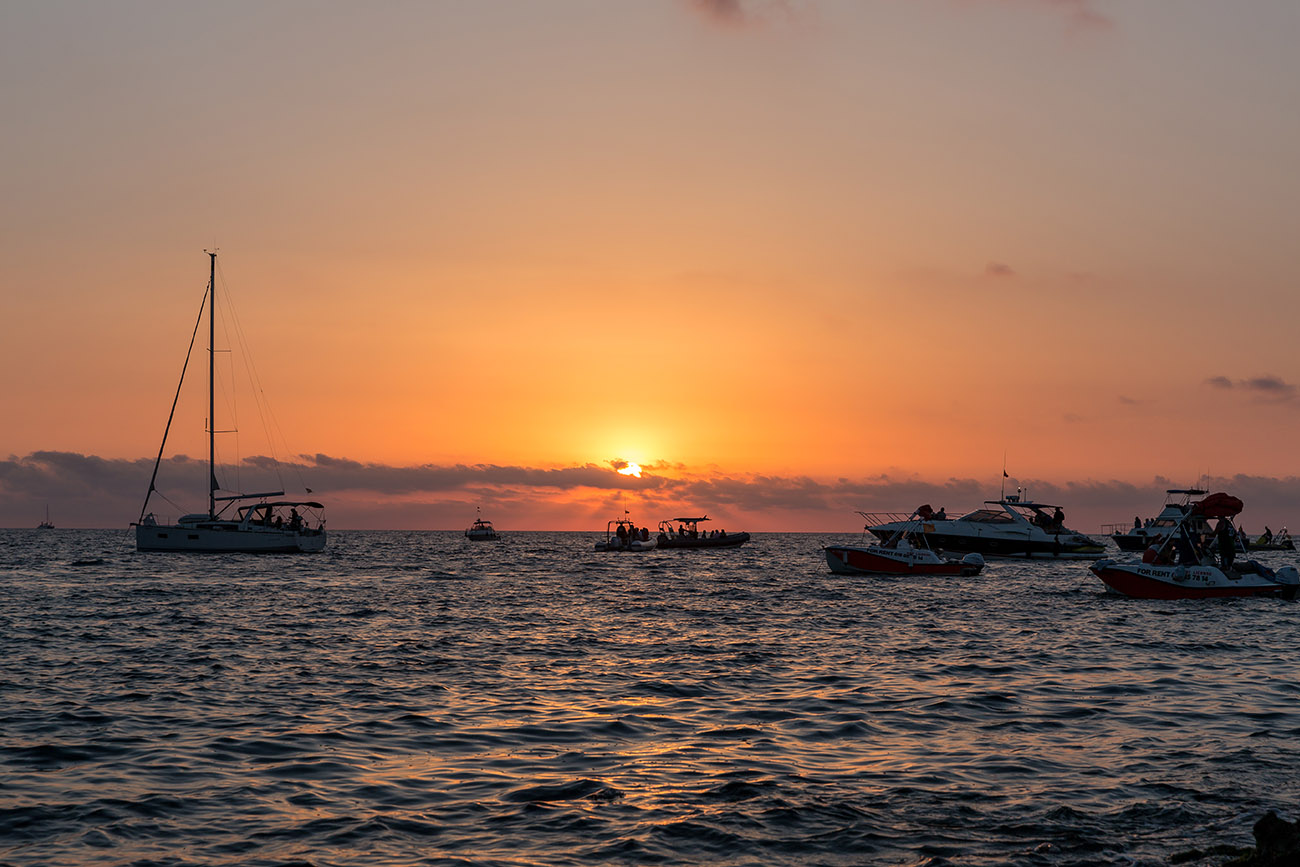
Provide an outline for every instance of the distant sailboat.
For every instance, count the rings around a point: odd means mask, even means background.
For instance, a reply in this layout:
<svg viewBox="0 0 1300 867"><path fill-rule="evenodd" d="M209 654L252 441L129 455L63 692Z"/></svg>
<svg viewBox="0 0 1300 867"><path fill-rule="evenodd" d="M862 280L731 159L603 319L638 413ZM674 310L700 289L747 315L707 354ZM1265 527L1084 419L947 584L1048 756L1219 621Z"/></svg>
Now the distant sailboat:
<svg viewBox="0 0 1300 867"><path fill-rule="evenodd" d="M214 357L215 331L215 252L208 252L210 259L210 279L207 292L209 334L208 405L208 512L184 515L174 524L161 524L148 509L150 496L156 491L155 484L172 418L170 414L139 521L134 524L138 551L225 553L281 553L322 551L326 542L325 523L321 514L324 506L317 502L266 499L283 496L283 491L217 496L220 486L216 478L215 439L216 434ZM237 507L234 517L222 515L231 505L243 500L258 500L252 504ZM316 525L298 511L300 507L315 513ZM174 414L180 389L171 409Z"/></svg>
<svg viewBox="0 0 1300 867"><path fill-rule="evenodd" d="M51 522L49 510L49 506L47 504L46 509L45 520L38 524L37 529L54 529L55 525Z"/></svg>

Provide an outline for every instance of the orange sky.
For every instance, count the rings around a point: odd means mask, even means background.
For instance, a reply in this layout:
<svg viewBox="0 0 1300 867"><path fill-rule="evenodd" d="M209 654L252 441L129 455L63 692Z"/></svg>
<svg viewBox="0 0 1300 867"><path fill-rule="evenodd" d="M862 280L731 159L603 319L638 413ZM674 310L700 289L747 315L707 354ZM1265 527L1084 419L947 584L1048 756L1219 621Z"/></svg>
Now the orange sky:
<svg viewBox="0 0 1300 867"><path fill-rule="evenodd" d="M992 496L1003 464L1043 485L1187 485L1204 475L1286 480L1300 475L1288 432L1297 416L1293 239L1300 200L1294 162L1300 65L1289 45L1300 11L1287 1L1252 3L1249 16L1220 2L1062 3L1047 0L555 3L488 2L465 4L237 3L212 9L155 2L10 6L0 33L6 127L0 386L6 409L0 444L12 467L45 450L123 461L153 457L207 275L206 247L221 248L222 290L231 292L289 451L385 467L484 465L555 471L630 459L691 480L925 481L976 480ZM562 528L584 528L631 491L498 485L423 491L426 512L383 519L414 526L457 526L486 498ZM855 525L851 498L788 514L755 498L730 506L734 520L772 529ZM16 469L0 478L25 527L29 509L54 497ZM361 494L339 490L334 522L369 525ZM188 423L188 455L202 454L202 408ZM1115 498L1116 520L1159 505Z"/></svg>

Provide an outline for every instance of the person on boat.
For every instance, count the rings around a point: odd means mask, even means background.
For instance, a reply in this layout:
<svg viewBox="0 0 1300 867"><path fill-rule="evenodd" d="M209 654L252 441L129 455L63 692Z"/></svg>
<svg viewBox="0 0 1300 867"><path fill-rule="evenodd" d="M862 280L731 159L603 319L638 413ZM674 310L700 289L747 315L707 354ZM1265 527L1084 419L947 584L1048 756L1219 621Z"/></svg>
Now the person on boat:
<svg viewBox="0 0 1300 867"><path fill-rule="evenodd" d="M1216 530L1220 560L1222 567L1225 571L1232 568L1236 550L1236 538L1231 524L1227 518L1220 518Z"/></svg>
<svg viewBox="0 0 1300 867"><path fill-rule="evenodd" d="M291 515L289 525L290 529L296 532L302 528L302 519L301 517L295 508L291 508Z"/></svg>
<svg viewBox="0 0 1300 867"><path fill-rule="evenodd" d="M1270 528L1265 524L1265 530L1258 540L1260 544L1268 544L1272 542L1273 538L1273 534Z"/></svg>
<svg viewBox="0 0 1300 867"><path fill-rule="evenodd" d="M946 512L945 507L941 506L937 511L932 514L932 519L936 521L942 521L946 520Z"/></svg>
<svg viewBox="0 0 1300 867"><path fill-rule="evenodd" d="M640 529L639 537L642 542L649 542L649 532L648 528L644 527Z"/></svg>
<svg viewBox="0 0 1300 867"><path fill-rule="evenodd" d="M1052 516L1051 522L1054 527L1058 529L1063 527L1065 517L1063 511L1060 507L1056 507Z"/></svg>
<svg viewBox="0 0 1300 867"><path fill-rule="evenodd" d="M616 535L621 547L627 547L629 533L626 525L621 523L617 526Z"/></svg>
<svg viewBox="0 0 1300 867"><path fill-rule="evenodd" d="M1135 516L1133 527L1134 530L1142 529L1142 525L1141 520L1139 516Z"/></svg>
<svg viewBox="0 0 1300 867"><path fill-rule="evenodd" d="M281 529L283 525L283 521L282 516L276 515L272 521L272 525L274 529Z"/></svg>

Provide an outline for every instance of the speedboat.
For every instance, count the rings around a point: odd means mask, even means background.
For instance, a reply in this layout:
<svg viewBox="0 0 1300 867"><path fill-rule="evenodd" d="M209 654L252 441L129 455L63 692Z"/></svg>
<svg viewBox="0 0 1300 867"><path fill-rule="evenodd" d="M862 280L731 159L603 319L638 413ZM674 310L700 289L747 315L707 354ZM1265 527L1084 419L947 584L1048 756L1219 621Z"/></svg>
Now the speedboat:
<svg viewBox="0 0 1300 867"><path fill-rule="evenodd" d="M657 542L659 548L685 549L690 548L722 548L737 547L750 540L750 534L746 532L728 534L725 530L700 532L699 523L711 520L706 516L700 517L681 517L660 521Z"/></svg>
<svg viewBox="0 0 1300 867"><path fill-rule="evenodd" d="M925 534L921 532L920 512L930 512L930 506L922 506L910 516L908 521L887 539L879 544L865 544L873 516L869 513L857 512L870 522L864 529L862 546L827 546L824 550L827 562L832 572L840 574L906 575L944 575L977 576L986 563L979 553L969 553L961 558L945 555L930 548Z"/></svg>
<svg viewBox="0 0 1300 867"><path fill-rule="evenodd" d="M924 507L915 514L920 526L915 534L923 536L930 548L955 553L978 553L985 557L1029 559L1095 559L1104 555L1104 545L1091 537L1066 527L1061 507L1022 499L1019 493L984 502L984 507L953 519L947 518L943 508L936 512ZM887 513L861 513L867 519L869 531L884 542L910 523L913 518Z"/></svg>
<svg viewBox="0 0 1300 867"><path fill-rule="evenodd" d="M1290 564L1273 570L1254 560L1236 563L1237 543L1231 519L1241 512L1242 501L1225 493L1215 493L1194 504L1189 512L1163 543L1148 547L1138 562L1103 559L1088 567L1106 586L1108 592L1129 597L1153 599L1187 599L1261 596L1294 599L1300 589L1300 570ZM1199 531L1211 518L1219 521L1213 538ZM1219 544L1217 561L1212 545L1206 541L1212 538Z"/></svg>
<svg viewBox="0 0 1300 867"><path fill-rule="evenodd" d="M215 438L218 428L216 415L214 359L219 351L215 345L216 291L216 253L210 251L210 278L205 297L208 326L208 421L207 512L186 514L174 523L160 522L148 508L151 497L157 491L156 483L171 424L169 417L140 516L134 524L137 551L208 553L268 553L319 552L325 548L326 535L322 504L314 501L267 500L284 495L284 491L245 494L217 495L223 488L217 480ZM252 505L237 506L233 516L226 510L243 500L258 500ZM181 377L182 386L189 359L188 353ZM310 514L299 514L299 507ZM174 398L172 412L177 408Z"/></svg>
<svg viewBox="0 0 1300 867"><path fill-rule="evenodd" d="M1154 544L1160 545L1169 537L1191 509L1192 498L1204 495L1208 491L1197 489L1168 489L1162 511L1154 518L1148 518L1145 522L1135 518L1132 528L1127 529L1125 524L1104 525L1103 530L1122 551L1142 551Z"/></svg>
<svg viewBox="0 0 1300 867"><path fill-rule="evenodd" d="M1268 550L1272 551L1289 550L1295 550L1295 544L1285 526L1276 534L1266 527L1264 533L1253 539L1243 532L1240 536L1243 546L1247 550Z"/></svg>
<svg viewBox="0 0 1300 867"><path fill-rule="evenodd" d="M482 519L480 514L465 532L464 536L468 539L476 541L497 541L499 537L491 522Z"/></svg>
<svg viewBox="0 0 1300 867"><path fill-rule="evenodd" d="M594 546L594 551L646 551L654 549L657 543L656 537L650 535L648 528L637 528L630 519L626 518L607 522L607 533L605 541L597 541Z"/></svg>

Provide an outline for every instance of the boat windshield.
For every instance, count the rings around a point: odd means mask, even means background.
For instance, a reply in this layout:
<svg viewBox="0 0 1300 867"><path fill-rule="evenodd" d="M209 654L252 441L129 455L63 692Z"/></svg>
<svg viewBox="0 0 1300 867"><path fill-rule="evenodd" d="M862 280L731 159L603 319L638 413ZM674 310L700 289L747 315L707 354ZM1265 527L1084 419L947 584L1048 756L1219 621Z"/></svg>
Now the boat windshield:
<svg viewBox="0 0 1300 867"><path fill-rule="evenodd" d="M1014 523L1014 519L1005 511L988 509L979 509L961 517L957 520L980 523Z"/></svg>

